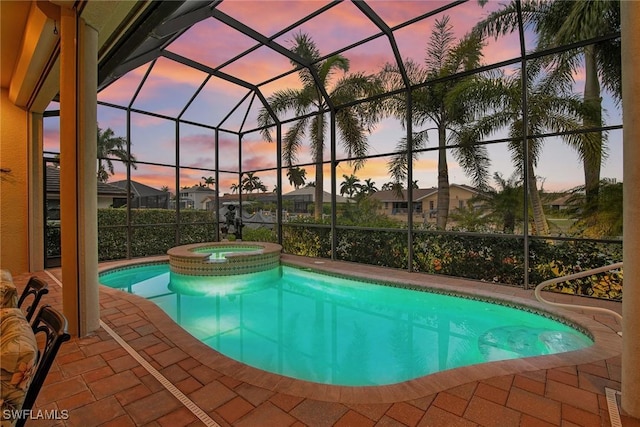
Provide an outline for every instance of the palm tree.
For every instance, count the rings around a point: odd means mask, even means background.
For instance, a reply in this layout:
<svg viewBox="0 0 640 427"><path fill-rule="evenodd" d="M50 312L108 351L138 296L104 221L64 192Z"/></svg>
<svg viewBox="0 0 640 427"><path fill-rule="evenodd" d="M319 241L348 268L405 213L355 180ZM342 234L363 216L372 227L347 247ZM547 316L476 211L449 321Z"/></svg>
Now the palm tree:
<svg viewBox="0 0 640 427"><path fill-rule="evenodd" d="M346 193L351 199L361 188L360 180L356 176L352 174L349 176L343 174L344 179L340 187L340 193L343 197Z"/></svg>
<svg viewBox="0 0 640 427"><path fill-rule="evenodd" d="M498 187L497 189L489 188L477 198L481 203L481 211L486 212L490 218L501 224L503 233L508 234L514 234L516 223L523 219L523 191L522 182L519 171L515 171L507 180L497 171L494 175L494 180Z"/></svg>
<svg viewBox="0 0 640 427"><path fill-rule="evenodd" d="M135 169L137 169L136 160L133 154L127 154L127 142L125 138L115 136L114 131L110 128L103 130L98 125L97 130L97 151L98 165L97 178L99 182L108 182L109 176L115 174L113 162L111 158L115 157L124 163L129 164Z"/></svg>
<svg viewBox="0 0 640 427"><path fill-rule="evenodd" d="M294 186L295 189L298 189L305 184L306 174L306 170L296 166L297 167L289 167L287 172L287 176L290 184Z"/></svg>
<svg viewBox="0 0 640 427"><path fill-rule="evenodd" d="M466 130L481 138L504 126L509 127L509 134L512 139L509 146L516 167L524 177L526 168L528 194L534 219L534 234L547 235L549 230L539 193L535 168L542 151L543 141L534 136L548 132L566 133L580 129L582 118L588 110L578 97L570 92L565 80L554 74L544 74L544 64L540 61L533 61L528 65L526 80L528 98L527 115L527 130L524 129L522 115L522 83L521 72L506 77L503 73L497 78L485 80L474 86L475 93L464 101L491 112L485 115ZM588 136L568 133L562 136L562 140L580 152L583 142ZM529 135L528 144L528 156L525 156L523 140L525 135Z"/></svg>
<svg viewBox="0 0 640 427"><path fill-rule="evenodd" d="M393 180L395 181L388 182L384 184L381 188L381 190L386 191L393 191L398 198L403 199L404 199L404 192L403 190L405 189L404 184L401 180Z"/></svg>
<svg viewBox="0 0 640 427"><path fill-rule="evenodd" d="M215 185L215 178L210 176L208 177L204 177L204 176L202 177L204 185L206 185L207 188L210 188L211 185Z"/></svg>
<svg viewBox="0 0 640 427"><path fill-rule="evenodd" d="M538 34L538 50L550 48L619 32L620 28L620 0L598 1L566 1L560 0L550 1L528 0L522 2L521 6L525 25ZM580 68L584 64L585 79L583 100L591 112L582 119L585 128L598 128L603 126L601 89L600 81L619 103L621 99L621 50L620 39L602 41L579 49L574 49L552 57L549 62L557 73L572 81ZM606 155L606 136L599 130L592 135L586 135L579 148L584 170L587 209L597 208L602 158ZM475 28L482 34L498 36L516 30L518 26L516 2L512 1L502 9L491 14Z"/></svg>
<svg viewBox="0 0 640 427"><path fill-rule="evenodd" d="M240 189L240 187L237 183L233 183L230 185L230 189L232 193L233 194L237 193Z"/></svg>
<svg viewBox="0 0 640 427"><path fill-rule="evenodd" d="M429 123L433 123L438 136L438 171L437 228L445 229L449 211L449 184L446 145L455 145L453 152L455 157L478 188L485 188L488 177L488 157L486 147L478 145L466 138L470 135L462 131L465 125L473 120L472 109L462 108L460 100L466 97L465 89L473 86L480 78L472 76L421 87L412 91L413 103L413 126L419 126ZM405 69L411 84L415 85L480 67L482 39L474 34L464 36L456 45L452 26L448 23L450 17L446 16L436 21L427 46L427 53L424 67L409 60L405 62ZM405 181L407 176L407 141L405 137L398 143L396 154L389 163L390 173L396 182ZM386 64L381 73L382 80L389 83L389 90L397 90L405 86L397 66ZM403 121L406 117L406 97L402 94L389 99L386 104L389 113ZM411 141L414 152L414 162L418 157L416 151L425 148L428 138L428 128L414 133Z"/></svg>
<svg viewBox="0 0 640 427"><path fill-rule="evenodd" d="M261 182L260 178L256 176L254 172L247 172L241 182L243 190L251 194L255 190L260 190L264 186Z"/></svg>
<svg viewBox="0 0 640 427"><path fill-rule="evenodd" d="M323 191L323 181L324 137L328 126L325 112L329 110L329 105L323 95L326 90L333 104L338 106L381 92L382 86L377 79L362 73L347 74L349 67L349 59L339 54L321 60L321 54L314 41L306 34L301 32L294 35L292 52L310 64L311 69L303 68L297 73L303 85L302 89L287 89L278 91L268 98L269 105L276 114L291 111L302 117L286 133L283 139L282 157L289 168L294 164L306 133L310 134L312 154L315 165L315 218L320 220L322 213ZM340 140L349 157L359 158L354 162L356 168L361 166L368 149L366 135L372 131L377 118L371 102L340 109L336 113L335 118ZM264 106L259 113L258 119L265 140L272 141L270 126L274 122ZM345 73L330 86L331 80L339 72ZM294 67L300 65L292 61ZM308 115L314 112L318 114Z"/></svg>
<svg viewBox="0 0 640 427"><path fill-rule="evenodd" d="M369 195L374 193L378 191L378 189L373 181L369 178L368 178L366 179L365 179L363 184L361 184L360 191L361 193L365 195Z"/></svg>
<svg viewBox="0 0 640 427"><path fill-rule="evenodd" d="M394 186L396 183L391 181L389 182L387 182L381 186L381 191L387 191L392 190ZM402 185L402 183L400 183L398 184Z"/></svg>

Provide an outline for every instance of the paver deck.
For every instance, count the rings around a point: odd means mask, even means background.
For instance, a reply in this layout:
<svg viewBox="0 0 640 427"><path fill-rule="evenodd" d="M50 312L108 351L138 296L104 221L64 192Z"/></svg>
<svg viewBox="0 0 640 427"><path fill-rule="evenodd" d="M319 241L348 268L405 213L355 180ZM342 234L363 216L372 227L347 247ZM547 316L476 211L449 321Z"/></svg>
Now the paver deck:
<svg viewBox="0 0 640 427"><path fill-rule="evenodd" d="M27 426L200 426L205 424L118 342L106 329L111 329L129 346L219 426L490 426L611 426L604 387L620 390L620 354L615 348L582 356L567 355L538 362L490 363L467 369L457 369L426 377L434 380L363 393L356 388L339 388L289 380L269 373L258 379L254 369L228 359L200 343L178 326L154 304L141 298L101 286L100 293L101 320L105 326L85 337L75 338L63 345L33 408L69 414L66 420L29 420ZM61 309L62 290L46 271L38 274L49 283L50 291L44 302ZM532 300L532 291L482 284L483 291ZM365 275L381 272L366 266L321 261L329 268L344 269ZM606 315L582 316L606 329L620 330L615 319ZM457 279L438 278L439 282L473 291L475 284ZM639 427L640 421L621 414L623 427ZM13 274L18 287L24 286L30 274ZM620 311L619 303L607 303L608 307ZM406 273L418 281L426 279L421 275ZM55 277L60 278L60 270L49 270Z"/></svg>

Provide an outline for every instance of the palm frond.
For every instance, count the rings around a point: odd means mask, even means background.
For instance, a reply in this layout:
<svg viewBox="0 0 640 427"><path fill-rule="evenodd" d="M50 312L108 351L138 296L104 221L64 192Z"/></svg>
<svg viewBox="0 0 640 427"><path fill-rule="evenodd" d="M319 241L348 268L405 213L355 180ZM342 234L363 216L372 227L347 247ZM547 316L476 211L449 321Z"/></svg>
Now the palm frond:
<svg viewBox="0 0 640 427"><path fill-rule="evenodd" d="M325 114L318 114L311 119L310 132L312 140L311 149L314 160L323 161L321 154L325 152L324 151L326 128L326 121Z"/></svg>
<svg viewBox="0 0 640 427"><path fill-rule="evenodd" d="M349 71L350 63L349 59L341 55L334 55L324 60L319 66L318 69L318 74L321 84L326 88L328 83L331 79L334 74L339 70L345 73Z"/></svg>
<svg viewBox="0 0 640 427"><path fill-rule="evenodd" d="M297 162L297 154L305 136L305 130L307 127L309 118L305 118L297 121L287 131L283 139L282 152L282 157L286 166L290 166Z"/></svg>
<svg viewBox="0 0 640 427"><path fill-rule="evenodd" d="M399 182L403 182L407 180L408 166L408 161L407 156L408 144L406 136L400 140L396 145L396 151L392 158L386 163L390 174L394 181ZM420 154L414 151L425 148L428 138L427 130L413 133L412 142L412 149L414 150L412 154L412 160L417 161Z"/></svg>
<svg viewBox="0 0 640 427"><path fill-rule="evenodd" d="M350 109L341 109L336 115L336 124L341 136L340 140L344 149L349 157L362 157L366 156L369 147L368 140L366 136L367 131L362 124L362 120L356 110ZM361 158L354 161L354 166L355 170L359 169L365 160Z"/></svg>
<svg viewBox="0 0 640 427"><path fill-rule="evenodd" d="M474 27L472 32L477 33L483 37L492 36L496 38L513 32L518 30L518 18L516 1L512 1L501 9L491 13ZM521 8L523 19L523 24L526 30L532 27L540 20L540 16L545 13L540 10L545 6L541 2L533 0L521 2Z"/></svg>
<svg viewBox="0 0 640 427"><path fill-rule="evenodd" d="M428 71L434 73L439 74L441 70L443 70L450 54L455 39L453 31L453 27L449 22L449 16L444 16L444 17L435 21L435 25L427 44L425 59L425 63Z"/></svg>
<svg viewBox="0 0 640 427"><path fill-rule="evenodd" d="M305 115L311 103L307 93L303 90L295 89L283 89L272 94L267 100L272 110L278 115L289 111L293 111L298 115ZM267 110L263 107L258 114L258 123L261 127L273 125L274 122ZM272 143L272 136L269 128L264 128L260 131L264 139Z"/></svg>

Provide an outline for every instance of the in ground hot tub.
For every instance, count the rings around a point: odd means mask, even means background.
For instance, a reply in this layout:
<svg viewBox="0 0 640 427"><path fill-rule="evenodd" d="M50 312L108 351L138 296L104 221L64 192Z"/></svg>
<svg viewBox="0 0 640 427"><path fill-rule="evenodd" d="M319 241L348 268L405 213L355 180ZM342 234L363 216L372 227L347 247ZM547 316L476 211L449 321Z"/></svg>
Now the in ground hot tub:
<svg viewBox="0 0 640 427"><path fill-rule="evenodd" d="M167 253L169 257L170 271L177 274L191 276L222 276L255 273L270 270L279 266L280 262L281 245L264 242L207 242L180 246L169 249Z"/></svg>

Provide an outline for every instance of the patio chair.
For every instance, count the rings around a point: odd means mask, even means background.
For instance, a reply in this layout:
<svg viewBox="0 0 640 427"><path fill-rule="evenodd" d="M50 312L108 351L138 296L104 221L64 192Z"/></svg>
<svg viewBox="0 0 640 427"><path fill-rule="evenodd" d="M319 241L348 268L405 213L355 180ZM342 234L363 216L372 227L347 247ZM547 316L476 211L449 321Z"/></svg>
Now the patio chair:
<svg viewBox="0 0 640 427"><path fill-rule="evenodd" d="M29 295L33 296L32 303L26 308L25 312L27 321L30 322L43 295L47 294L49 292L47 283L43 280L33 275L29 280L22 293L19 298L17 307L21 309L23 304Z"/></svg>
<svg viewBox="0 0 640 427"><path fill-rule="evenodd" d="M61 345L70 339L70 335L67 332L67 320L63 314L47 305L45 305L38 312L32 325L32 330L37 339L40 334L44 334L45 339L38 340L39 343L43 342L43 348L39 350L39 357L33 378L27 390L22 408L22 410L31 410L53 362ZM17 419L16 427L23 427L28 418L24 417Z"/></svg>

